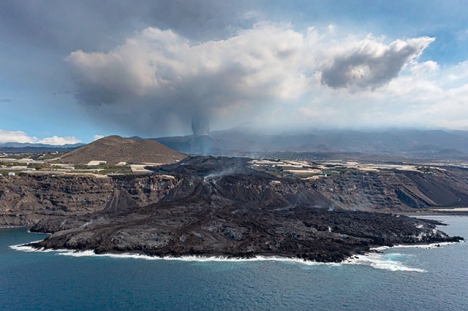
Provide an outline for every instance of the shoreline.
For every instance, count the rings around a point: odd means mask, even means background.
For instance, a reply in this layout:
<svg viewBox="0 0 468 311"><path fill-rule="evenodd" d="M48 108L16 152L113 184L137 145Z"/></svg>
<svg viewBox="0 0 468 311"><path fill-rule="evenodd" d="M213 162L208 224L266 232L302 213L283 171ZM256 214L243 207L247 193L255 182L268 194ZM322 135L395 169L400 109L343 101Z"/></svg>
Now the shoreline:
<svg viewBox="0 0 468 311"><path fill-rule="evenodd" d="M109 253L97 254L92 250L79 251L70 249L38 249L29 245L42 240L22 244L9 246L13 250L24 252L49 253L54 253L57 255L75 257L95 257L119 259L138 259L150 261L155 261L159 260L166 261L176 261L206 263L215 262L239 263L246 262L278 262L298 264L306 266L311 266L326 265L330 266L357 265L368 266L373 268L394 271L421 272L428 272L426 270L406 266L400 262L385 258L386 254L383 251L394 250L401 248L409 248L432 249L439 248L466 241L454 242L444 242L424 244L402 244L391 246L381 246L373 247L363 254L354 254L339 262L322 262L307 260L301 258L285 256L277 254L273 255L255 255L249 258L244 257L218 256L189 255L177 257L171 256L160 257L137 253Z"/></svg>
<svg viewBox="0 0 468 311"><path fill-rule="evenodd" d="M21 251L34 252L56 252L60 254L78 257L87 256L103 256L119 258L139 258L151 260L214 261L263 261L267 260L278 261L290 261L308 263L345 263L357 259L361 259L372 254L382 253L382 250L401 247L432 248L451 244L457 242L464 241L464 237L454 236L450 237L436 230L436 226L444 226L442 219L425 221L433 231L422 230L425 223L415 219L411 220L407 218L390 217L390 221L398 220L397 224L403 224L405 228L413 228L412 235L407 234L399 239L390 240L380 239L369 240L366 244L357 244L339 240L341 244L334 245L324 244L323 239L312 240L308 246L307 252L296 248L288 248L265 250L258 246L247 250L234 248L202 249L195 251L188 246L184 249L175 250L171 249L146 249L145 247L120 249L111 246L101 247L101 244L66 244L67 240L60 240L64 235L58 235L57 241L46 238L40 240L13 246L10 248ZM449 215L426 215L426 217L436 218ZM20 227L29 233L28 227ZM425 217L422 215L414 215L418 217ZM415 224L420 233L414 228ZM389 216L382 218L388 220ZM43 234L41 231L36 233Z"/></svg>
<svg viewBox="0 0 468 311"><path fill-rule="evenodd" d="M17 229L24 228L30 230L27 228L30 228L30 226L4 226L0 225L0 229Z"/></svg>
<svg viewBox="0 0 468 311"><path fill-rule="evenodd" d="M459 211L456 209L441 209L435 210L413 211L407 211L396 213L394 214L398 214L411 217L424 216L461 216L468 217L468 211L464 207L463 210Z"/></svg>
<svg viewBox="0 0 468 311"><path fill-rule="evenodd" d="M422 248L427 249L439 247L465 241L463 237L453 237L449 240L432 242L417 242L405 244L396 244L391 246L374 244L368 245L368 249L355 249L347 254L343 252L338 257L328 257L332 260L318 260L307 257L301 257L297 254L292 253L290 254L278 252L262 252L240 253L235 254L231 253L211 253L201 254L203 253L192 254L188 253L175 255L168 253L162 255L154 254L149 254L144 251L139 250L131 251L118 251L110 250L107 252L96 252L97 249L50 248L42 247L37 246L44 240L35 241L15 246L17 250L25 250L29 252L56 252L62 255L66 255L78 257L91 256L98 256L118 258L140 258L150 260L171 260L194 261L264 261L268 260L279 261L294 261L308 263L340 264L371 254L378 254L387 249L400 248ZM438 225L445 225L441 223Z"/></svg>

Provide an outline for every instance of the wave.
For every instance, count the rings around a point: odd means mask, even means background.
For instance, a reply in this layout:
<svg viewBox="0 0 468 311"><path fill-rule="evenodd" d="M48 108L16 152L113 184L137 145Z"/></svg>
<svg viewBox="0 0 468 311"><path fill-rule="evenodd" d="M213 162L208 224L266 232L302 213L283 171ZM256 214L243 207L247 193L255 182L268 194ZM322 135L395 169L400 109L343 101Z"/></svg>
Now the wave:
<svg viewBox="0 0 468 311"><path fill-rule="evenodd" d="M275 256L258 256L251 258L234 258L222 256L204 256L158 257L139 254L124 253L120 254L95 254L92 250L81 251L77 251L65 249L52 250L48 249L39 249L23 244L10 246L14 250L26 252L54 252L61 256L82 257L106 257L120 259L162 260L171 261L202 262L254 262L271 261L291 263L309 266L325 265L330 266L355 265L367 266L372 268L393 271L420 272L426 272L425 270L411 267L404 265L400 260L404 255L397 253L381 254L383 253L370 253L363 255L356 255L340 263L324 263L311 261L307 261L297 258L291 258ZM388 247L379 247L374 250L381 250L388 249Z"/></svg>
<svg viewBox="0 0 468 311"><path fill-rule="evenodd" d="M312 265L340 265L340 263L324 263L309 261L304 261L303 259L271 256L258 256L250 258L236 258L221 256L188 256L174 257L170 256L162 257L151 256L140 254L123 253L121 254L96 254L92 251L87 251L77 252L71 251L65 252L62 250L58 254L63 256L82 257L88 256L103 257L118 258L120 259L125 258L149 260L181 261L192 262L255 262L268 261L287 262L298 263L311 266Z"/></svg>
<svg viewBox="0 0 468 311"><path fill-rule="evenodd" d="M155 260L181 261L204 262L254 262L267 261L290 262L298 263L306 265L342 265L339 263L325 263L310 261L306 261L302 259L274 256L257 256L250 258L237 258L221 256L188 256L174 257L170 256L162 257L152 256L141 254L124 253L118 254L109 253L101 254L97 254L90 250L80 251L65 249L43 249L45 248L38 249L25 244L18 245L14 245L9 247L17 251L30 252L54 252L58 255L76 257L105 257L123 259L127 258L132 259ZM30 242L31 243L39 242L40 241Z"/></svg>
<svg viewBox="0 0 468 311"><path fill-rule="evenodd" d="M19 245L14 245L8 246L12 249L17 251L30 252L53 252L56 250L50 249L39 249L29 246L26 244L17 244ZM42 241L44 240L36 240L38 241L34 241L28 242L28 244L33 243L37 243Z"/></svg>
<svg viewBox="0 0 468 311"><path fill-rule="evenodd" d="M460 243L458 242L438 242L440 243L425 244L407 245L403 245L405 244L390 246L383 246L371 248L371 250L380 251L388 250L389 249L408 248L414 248L429 249L438 248L444 246ZM465 241L460 241L463 242Z"/></svg>
<svg viewBox="0 0 468 311"><path fill-rule="evenodd" d="M344 261L343 264L356 265L360 265L369 266L373 268L391 271L417 272L427 272L426 270L417 268L410 267L405 265L397 259L401 259L404 255L397 253L384 254L378 253L370 253L365 255L358 255Z"/></svg>

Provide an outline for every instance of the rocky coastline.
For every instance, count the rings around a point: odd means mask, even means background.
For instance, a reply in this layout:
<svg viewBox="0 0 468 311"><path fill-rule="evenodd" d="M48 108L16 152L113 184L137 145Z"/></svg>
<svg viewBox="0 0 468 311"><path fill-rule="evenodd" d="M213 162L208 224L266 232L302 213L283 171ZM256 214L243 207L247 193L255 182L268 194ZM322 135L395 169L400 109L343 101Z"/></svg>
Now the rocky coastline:
<svg viewBox="0 0 468 311"><path fill-rule="evenodd" d="M151 168L156 176L171 176L171 186L157 202L143 206L132 205L127 194L120 194L105 209L89 214L73 216L65 219L46 219L35 224L30 231L53 233L43 241L30 244L39 249L69 249L78 251L91 250L97 254L112 253L131 253L162 257L199 256L216 256L238 258L249 258L257 256L275 256L295 258L320 262L340 262L356 254L363 254L378 246L391 246L399 244L423 244L462 241L463 237L450 237L435 227L441 223L430 220L417 219L401 215L342 209L313 185L293 179L279 179L269 174L254 170L246 164L249 159L233 158L193 157L176 164Z"/></svg>
<svg viewBox="0 0 468 311"><path fill-rule="evenodd" d="M130 253L161 257L201 256L206 257L249 258L257 256L274 256L294 258L320 262L340 262L356 254L363 254L378 246L391 246L403 244L428 244L444 242L460 242L462 237L451 237L436 229L437 222L400 216L365 212L329 211L299 207L284 213L251 213L232 216L223 213L215 214L211 212L194 215L181 210L170 218L150 217L146 218L140 217L128 221L123 219L110 222L103 221L99 224L85 224L80 227L56 232L43 241L29 244L37 249L69 249L79 251L91 250L98 254L117 254ZM183 217L181 223L186 222L185 225L173 224L179 221L179 217ZM186 219L187 216L200 216L195 219ZM32 231L43 231L37 228Z"/></svg>

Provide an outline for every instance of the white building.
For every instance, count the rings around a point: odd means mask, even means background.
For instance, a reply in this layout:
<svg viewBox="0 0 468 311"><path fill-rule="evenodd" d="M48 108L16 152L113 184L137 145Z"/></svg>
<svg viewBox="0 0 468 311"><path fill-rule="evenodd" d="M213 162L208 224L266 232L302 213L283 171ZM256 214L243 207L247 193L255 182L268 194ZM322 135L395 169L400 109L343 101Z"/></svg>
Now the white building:
<svg viewBox="0 0 468 311"><path fill-rule="evenodd" d="M92 161L91 161L86 165L89 166L94 166L105 165L106 163L106 161L102 161L94 160Z"/></svg>

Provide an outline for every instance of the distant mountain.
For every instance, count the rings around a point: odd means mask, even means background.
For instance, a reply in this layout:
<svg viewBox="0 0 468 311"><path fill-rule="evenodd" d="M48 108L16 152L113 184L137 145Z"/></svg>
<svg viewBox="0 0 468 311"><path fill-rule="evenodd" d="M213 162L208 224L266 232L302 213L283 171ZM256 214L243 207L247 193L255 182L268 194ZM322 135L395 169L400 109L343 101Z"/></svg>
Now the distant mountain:
<svg viewBox="0 0 468 311"><path fill-rule="evenodd" d="M411 130L393 129L378 131L337 130L319 130L297 133L275 134L260 134L251 130L233 129L223 131L211 132L200 144L200 137L196 138L189 136L155 138L160 142L169 147L182 152L196 154L231 154L237 152L248 152L252 153L273 152L355 152L373 155L443 159L448 158L468 158L468 132L458 131L428 130Z"/></svg>
<svg viewBox="0 0 468 311"><path fill-rule="evenodd" d="M95 141L63 155L60 159L65 163L86 164L94 160L101 161L105 161L109 164L116 164L120 162L135 163L173 163L186 157L185 155L169 148L156 141L143 139L136 140L123 138L119 136L108 136Z"/></svg>
<svg viewBox="0 0 468 311"><path fill-rule="evenodd" d="M22 153L30 153L53 152L64 152L73 150L80 147L84 145L80 143L78 144L54 145L46 144L24 143L8 142L10 143L6 143L0 144L0 153L13 153L17 154Z"/></svg>
<svg viewBox="0 0 468 311"><path fill-rule="evenodd" d="M0 148L24 148L28 147L37 148L46 148L67 149L72 149L77 148L84 145L85 144L79 143L75 144L55 145L48 144L32 143L23 143L13 142L10 142L6 143L0 144Z"/></svg>
<svg viewBox="0 0 468 311"><path fill-rule="evenodd" d="M222 155L223 151L220 148L219 142L230 139L227 137L220 140L216 140L211 136L205 135L195 136L191 135L189 136L166 137L151 139L159 142L168 147L181 152L190 154L205 155L221 153Z"/></svg>

